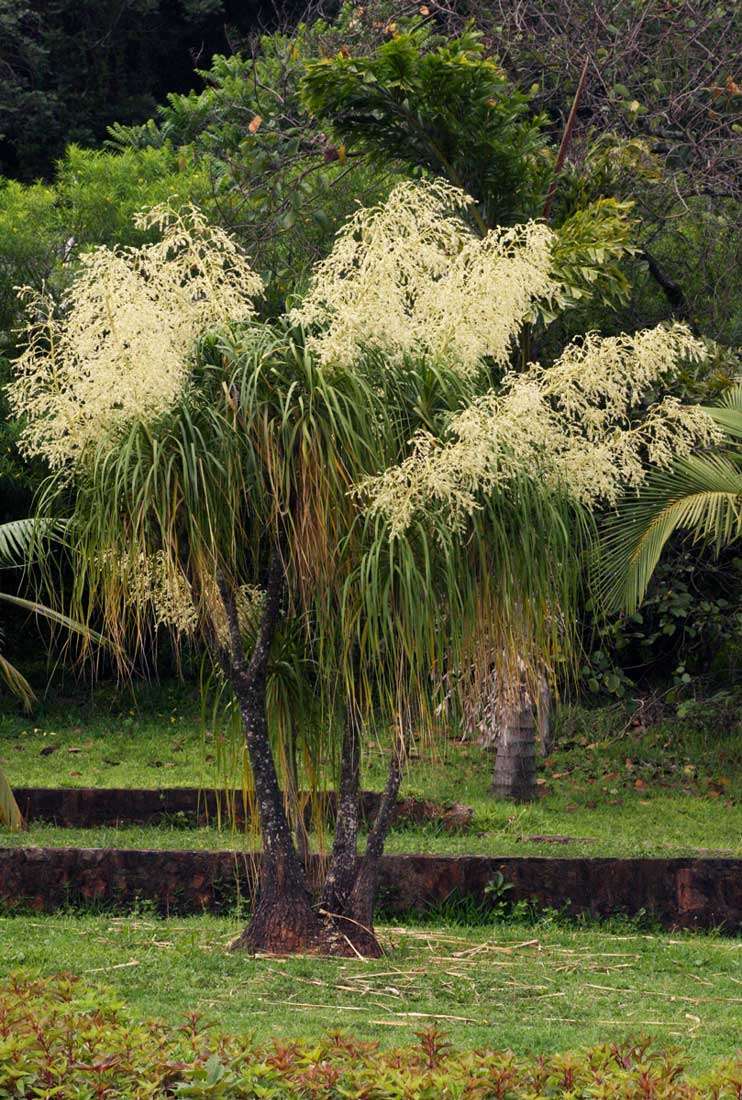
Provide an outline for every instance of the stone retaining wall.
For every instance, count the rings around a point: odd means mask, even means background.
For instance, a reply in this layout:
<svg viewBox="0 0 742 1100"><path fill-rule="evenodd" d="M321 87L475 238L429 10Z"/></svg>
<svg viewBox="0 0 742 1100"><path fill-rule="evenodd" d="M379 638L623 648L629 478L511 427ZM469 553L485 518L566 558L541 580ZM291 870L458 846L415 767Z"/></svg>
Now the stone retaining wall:
<svg viewBox="0 0 742 1100"><path fill-rule="evenodd" d="M468 898L489 904L503 897L513 901L528 899L541 906L594 915L650 913L667 927L706 928L721 926L729 933L742 928L742 859L621 859L442 857L422 855L396 855L383 858L379 899L387 913L422 912L453 898ZM92 904L125 908L146 900L164 914L230 911L239 898L250 898L258 857L235 851L164 851L120 849L34 848L0 848L0 905L7 910L17 908L50 911L66 905ZM506 893L486 890L492 881L507 883ZM316 878L322 870L316 856L309 871Z"/></svg>
<svg viewBox="0 0 742 1100"><path fill-rule="evenodd" d="M22 787L13 790L24 818L28 821L40 820L66 827L92 827L104 825L146 825L172 821L190 825L206 824L233 809L237 825L245 821L245 801L241 790L225 791L214 789L184 788L135 789L125 788L60 788ZM399 800L394 820L420 824L432 821L440 822L447 830L456 831L467 827L472 818L472 808L459 805L449 806L423 799L407 798ZM335 815L336 796L333 791L307 799L307 826L311 827L311 813L321 813L332 823ZM377 812L381 795L373 791L363 791L361 798L361 811L365 822L372 822Z"/></svg>

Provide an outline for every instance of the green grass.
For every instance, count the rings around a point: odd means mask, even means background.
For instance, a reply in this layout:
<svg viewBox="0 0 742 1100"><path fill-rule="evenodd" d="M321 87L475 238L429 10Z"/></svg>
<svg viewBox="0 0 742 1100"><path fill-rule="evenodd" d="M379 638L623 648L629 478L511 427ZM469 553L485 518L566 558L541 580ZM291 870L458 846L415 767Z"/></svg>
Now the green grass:
<svg viewBox="0 0 742 1100"><path fill-rule="evenodd" d="M388 851L499 855L742 855L742 736L669 719L648 727L631 723L617 707L600 710L563 709L559 720L557 748L541 768L539 801L523 808L492 800L488 790L493 759L477 745L453 740L434 746L420 746L408 766L402 793L447 802L460 801L473 806L476 814L470 832L453 836L436 827L395 829L389 840ZM87 704L71 697L42 706L32 722L10 709L0 715L0 763L13 785L126 787L205 786L241 783L238 774L226 775L222 760L239 755L218 729L203 733L195 690L167 684L134 697L129 692L100 691ZM104 846L221 848L245 845L245 838L210 829L148 828L61 830L34 824L28 833L16 838L0 831L0 843ZM386 759L383 747L372 737L365 753L365 784L378 789L383 785ZM568 837L568 843L530 840L534 836Z"/></svg>
<svg viewBox="0 0 742 1100"><path fill-rule="evenodd" d="M739 943L710 935L626 933L568 929L549 923L462 929L454 925L380 928L388 956L379 961L255 958L230 954L225 948L240 926L234 919L207 917L164 921L141 914L123 918L66 915L0 918L0 979L17 969L45 976L67 970L90 982L112 985L137 1018L161 1017L173 1024L193 1010L233 1032L250 1031L258 1042L272 1037L313 1039L336 1027L353 1031L356 1037L396 1045L414 1037L414 1032L434 1023L464 1047L488 1046L537 1053L580 1047L597 1042L651 1034L663 1043L682 1046L697 1069L735 1051L742 998L739 970Z"/></svg>
<svg viewBox="0 0 742 1100"><path fill-rule="evenodd" d="M132 693L126 690L100 689L92 696L58 697L41 703L32 717L21 714L9 705L0 714L0 760L11 780L16 786L95 787L144 787L212 785L220 780L213 737L205 738L196 691L176 684L166 684Z"/></svg>
<svg viewBox="0 0 742 1100"><path fill-rule="evenodd" d="M655 797L647 806L634 804L617 810L608 807L566 816L544 802L525 809L502 805L496 809L480 812L475 819L475 831L451 835L433 826L397 828L391 832L385 849L390 854L408 852L435 854L499 856L517 855L556 856L709 856L734 857L742 855L738 808L730 821L723 813L667 797ZM0 828L0 842L3 846L102 847L217 850L253 848L254 837L226 828L186 828L165 825L80 828L64 828L34 822L25 833L10 833ZM527 840L528 836L564 834L565 829L577 837L572 843ZM331 845L332 836L329 832L323 838L325 849Z"/></svg>

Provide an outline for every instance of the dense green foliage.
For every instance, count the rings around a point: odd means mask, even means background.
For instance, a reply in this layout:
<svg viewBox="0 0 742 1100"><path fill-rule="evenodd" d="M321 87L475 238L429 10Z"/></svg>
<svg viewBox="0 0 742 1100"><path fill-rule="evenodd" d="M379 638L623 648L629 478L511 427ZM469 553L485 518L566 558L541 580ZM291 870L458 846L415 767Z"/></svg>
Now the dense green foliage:
<svg viewBox="0 0 742 1100"><path fill-rule="evenodd" d="M369 152L378 165L390 160L420 168L445 177L479 200L481 217L488 226L525 221L544 199L550 176L551 160L546 149L545 118L531 111L529 96L513 86L498 65L486 56L479 36L470 32L451 40L436 37L425 28L397 34L367 57L339 55L309 64L304 85L305 98L310 110L328 120L340 138Z"/></svg>
<svg viewBox="0 0 742 1100"><path fill-rule="evenodd" d="M629 1100L640 1095L652 1100L730 1100L739 1094L740 1068L730 1059L701 1076L687 1074L682 1057L647 1040L610 1043L585 1051L534 1058L496 1050L460 1051L434 1026L422 1027L414 1044L382 1052L377 1045L337 1032L315 1043L279 1041L260 1047L249 1039L210 1030L194 1012L179 1029L155 1022L133 1023L117 996L102 988L84 986L68 975L45 980L12 975L0 997L0 1087L8 1100L33 1095L51 1100L60 1090L85 1100L115 1093L139 1100L177 1096L195 1098L313 1100L403 1100L411 1095L421 1100L468 1096L474 1100L559 1097L581 1100L598 1096Z"/></svg>
<svg viewBox="0 0 742 1100"><path fill-rule="evenodd" d="M240 53L218 55L193 77L184 43L203 43L198 62L224 47L224 17L245 31L252 16L218 0L165 4L158 0L128 0L122 5L61 4L50 12L13 0L0 14L8 77L0 95L7 172L31 179L69 142L97 142L113 122L109 152L69 145L51 182L26 185L0 178L0 387L8 378L18 313L13 287L45 282L56 295L65 289L80 253L93 244L139 243L130 214L165 198L194 199L237 235L268 282L263 312L275 316L305 284L311 263L323 256L356 202L382 198L399 174L441 173L471 189L487 224L540 215L582 61L582 41L595 51L551 215L564 241L565 272L575 290L575 305L545 332L530 333L531 352L548 360L567 337L592 327L612 333L680 315L730 345L740 336L736 271L738 188L733 151L739 92L730 70L735 35L728 5L682 0L669 12L654 2L642 15L623 0L601 0L601 19L587 20L580 0L559 0L557 34L544 13L495 4L453 14L434 5L413 14L381 0L257 39ZM683 615L699 629L674 631L663 610L657 627L652 607L678 608L678 585L664 585L662 565L650 590L644 628L624 619L601 625L602 636L586 660L584 682L613 694L703 670L689 649L733 653L740 615L728 593L720 592L718 565L707 555L700 557ZM20 459L0 388L0 522L26 513L44 470ZM734 352L721 347L703 376L689 379L681 397L709 402L740 368ZM681 562L687 547L673 542L671 562ZM204 81L201 91L182 91L197 79Z"/></svg>
<svg viewBox="0 0 742 1100"><path fill-rule="evenodd" d="M185 153L176 154L170 147L112 152L87 150L71 144L58 164L53 182L28 185L0 177L0 338L5 341L5 354L12 346L12 331L18 319L18 304L15 289L22 285L38 286L43 282L64 286L77 253L93 245L137 244L146 238L133 226L133 214L171 198L176 204L191 200L208 207L208 178Z"/></svg>
<svg viewBox="0 0 742 1100"><path fill-rule="evenodd" d="M712 0L649 0L640 4L630 0L556 0L548 5L464 0L453 9L433 3L429 8L450 33L456 33L468 17L474 19L509 76L533 91L533 106L547 115L559 131L566 122L585 58L588 64L567 165L582 169L595 142L612 133L642 151L640 171L628 161L611 165L617 195L635 200L642 227L641 250L631 271L632 292L623 317L615 319L624 328L670 315L688 317L705 333L730 345L741 343L742 315L735 273L740 263L740 197L739 125L742 96L738 74L740 31L738 5Z"/></svg>
<svg viewBox="0 0 742 1100"><path fill-rule="evenodd" d="M200 72L204 90L170 95L145 125L112 127L111 144L120 149L172 146L189 152L210 177L220 219L239 239L267 281L267 310L281 312L287 295L303 284L312 263L326 254L337 231L359 202L369 202L385 194L393 174L389 166L369 168L360 157L347 157L344 148L333 143L303 103L299 90L307 62L352 46L363 53L382 38L381 26L357 15L357 9L345 5L333 23L320 19L299 24L291 34L262 35L252 51L213 58L210 68Z"/></svg>
<svg viewBox="0 0 742 1100"><path fill-rule="evenodd" d="M245 6L232 0L60 0L52 5L35 0L5 0L0 7L0 67L4 76L0 85L0 173L31 181L47 175L69 141L91 146L101 141L111 123L144 121L168 91L191 87L194 59L224 49L232 36L224 24L236 24L243 33L251 31L262 15L260 4Z"/></svg>
<svg viewBox="0 0 742 1100"><path fill-rule="evenodd" d="M702 549L680 538L658 564L640 609L630 614L625 613L594 619L594 605L589 602L585 622L585 652L581 675L582 686L594 697L634 698L638 692L693 686L695 692L723 690L726 682L733 680L739 664L739 647L742 634L742 560L733 548L716 556L711 548Z"/></svg>

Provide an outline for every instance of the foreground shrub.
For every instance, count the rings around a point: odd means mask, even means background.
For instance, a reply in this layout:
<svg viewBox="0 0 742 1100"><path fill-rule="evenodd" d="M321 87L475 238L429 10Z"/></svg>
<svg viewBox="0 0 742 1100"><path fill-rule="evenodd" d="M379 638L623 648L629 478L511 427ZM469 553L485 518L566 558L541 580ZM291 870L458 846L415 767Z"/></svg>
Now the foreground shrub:
<svg viewBox="0 0 742 1100"><path fill-rule="evenodd" d="M218 1034L192 1013L178 1029L157 1022L133 1023L112 992L85 986L69 974L39 981L15 974L0 993L0 1097L78 1100L184 1098L331 1100L432 1100L444 1097L471 1100L536 1100L553 1097L605 1100L723 1100L742 1097L742 1064L728 1061L703 1078L690 1079L677 1052L657 1050L648 1040L610 1044L571 1054L521 1058L508 1051L457 1051L434 1029L418 1033L418 1043L389 1051L338 1033L314 1044L294 1042L258 1048L248 1038Z"/></svg>

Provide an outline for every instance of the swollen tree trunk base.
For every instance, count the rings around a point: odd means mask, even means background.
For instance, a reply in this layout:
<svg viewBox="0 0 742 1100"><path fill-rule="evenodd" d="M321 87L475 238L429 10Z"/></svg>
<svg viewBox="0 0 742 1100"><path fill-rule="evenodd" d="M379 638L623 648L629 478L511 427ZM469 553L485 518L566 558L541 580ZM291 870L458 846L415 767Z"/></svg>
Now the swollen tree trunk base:
<svg viewBox="0 0 742 1100"><path fill-rule="evenodd" d="M230 950L254 953L284 955L330 953L322 951L325 928L324 923L307 902L297 905L295 898L263 898L259 901L251 921L241 934L230 943Z"/></svg>
<svg viewBox="0 0 742 1100"><path fill-rule="evenodd" d="M258 899L251 919L244 931L230 943L230 950L282 956L301 954L341 957L379 957L384 953L371 927L373 905L363 905L357 914L352 892L344 902L331 909L326 906L324 896L319 905L314 905L297 869L289 865L281 870L263 868ZM361 860L357 879L363 879Z"/></svg>
<svg viewBox="0 0 742 1100"><path fill-rule="evenodd" d="M384 953L372 929L344 914L332 914L324 910L315 908L306 900L300 902L284 897L268 899L263 897L259 901L252 919L242 933L231 942L228 948L232 951L283 956L301 954L335 957L351 957L378 958Z"/></svg>

